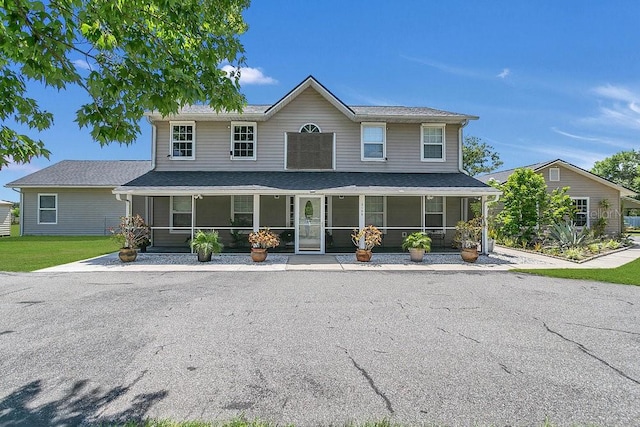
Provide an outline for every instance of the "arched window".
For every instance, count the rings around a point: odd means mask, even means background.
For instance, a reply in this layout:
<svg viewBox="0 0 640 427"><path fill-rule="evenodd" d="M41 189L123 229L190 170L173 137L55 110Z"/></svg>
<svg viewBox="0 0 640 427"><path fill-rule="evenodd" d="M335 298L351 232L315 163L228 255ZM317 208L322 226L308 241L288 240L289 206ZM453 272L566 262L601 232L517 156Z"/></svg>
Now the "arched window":
<svg viewBox="0 0 640 427"><path fill-rule="evenodd" d="M320 128L316 125L312 123L307 123L300 128L300 133L319 133L321 132Z"/></svg>

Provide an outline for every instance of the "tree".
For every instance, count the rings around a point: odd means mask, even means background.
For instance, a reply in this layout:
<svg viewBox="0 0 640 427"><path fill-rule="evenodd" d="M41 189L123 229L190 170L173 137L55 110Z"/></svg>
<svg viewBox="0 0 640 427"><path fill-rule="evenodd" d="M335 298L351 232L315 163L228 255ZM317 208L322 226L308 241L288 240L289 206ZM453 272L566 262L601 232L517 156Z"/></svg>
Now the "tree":
<svg viewBox="0 0 640 427"><path fill-rule="evenodd" d="M463 151L463 170L467 172L470 176L475 176L480 174L492 172L500 167L503 163L500 159L499 154L494 151L493 147L487 144L477 137L473 136L465 137L462 149Z"/></svg>
<svg viewBox="0 0 640 427"><path fill-rule="evenodd" d="M596 161L590 172L637 192L640 192L640 151L632 150L626 151L622 151L615 154L600 161Z"/></svg>
<svg viewBox="0 0 640 427"><path fill-rule="evenodd" d="M493 181L493 185L503 192L500 201L505 207L497 214L496 219L499 238L510 238L522 243L530 243L539 228L558 222L573 215L574 209L572 199L566 194L568 187L557 189L548 194L544 178L529 168L519 168L512 173L503 185Z"/></svg>
<svg viewBox="0 0 640 427"><path fill-rule="evenodd" d="M94 140L103 145L115 142L131 144L140 132L138 122L146 110L154 110L166 115L174 113L187 104L206 103L216 110L241 110L246 99L239 92L239 71L228 73L218 67L227 62L237 70L244 64L244 49L238 38L247 28L241 14L249 4L249 0L49 0L14 0L1 2L0 11L0 46L3 54L0 58L0 146L0 169L10 161L25 163L38 156L48 157L50 153L42 141L20 133L5 124L9 121L40 131L53 125L53 114L39 107L37 99L27 97L27 83L36 82L60 91L76 84L88 94L89 101L77 110L76 121L81 128L88 127Z"/></svg>

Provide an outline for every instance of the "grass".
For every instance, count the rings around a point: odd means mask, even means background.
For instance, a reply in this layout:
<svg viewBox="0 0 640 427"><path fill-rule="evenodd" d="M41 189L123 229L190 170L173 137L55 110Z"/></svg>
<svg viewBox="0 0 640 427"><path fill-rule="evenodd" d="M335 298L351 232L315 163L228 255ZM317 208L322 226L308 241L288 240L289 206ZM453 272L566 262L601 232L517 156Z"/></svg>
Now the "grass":
<svg viewBox="0 0 640 427"><path fill-rule="evenodd" d="M0 271L26 272L63 264L110 253L118 250L118 244L108 236L14 236L14 226L12 226L11 237L0 238Z"/></svg>
<svg viewBox="0 0 640 427"><path fill-rule="evenodd" d="M10 230L10 236L13 237L18 237L20 233L20 225L18 224L12 224Z"/></svg>
<svg viewBox="0 0 640 427"><path fill-rule="evenodd" d="M602 282L633 285L640 286L640 258L616 268L604 269L516 269L511 271L528 273L536 275L551 277L598 281Z"/></svg>

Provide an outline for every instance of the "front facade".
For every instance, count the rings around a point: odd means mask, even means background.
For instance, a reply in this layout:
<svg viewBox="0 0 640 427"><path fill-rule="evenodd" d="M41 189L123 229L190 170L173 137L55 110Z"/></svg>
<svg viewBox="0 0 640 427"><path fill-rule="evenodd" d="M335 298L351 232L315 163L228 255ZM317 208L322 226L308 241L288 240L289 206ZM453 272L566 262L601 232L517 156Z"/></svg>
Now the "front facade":
<svg viewBox="0 0 640 427"><path fill-rule="evenodd" d="M544 178L549 192L559 188L569 187L567 194L572 198L576 211L574 222L578 227L592 227L599 218L604 218L606 221L605 234L619 234L622 230L622 202L624 198L635 195L632 191L627 189L567 162L558 159L523 167L533 170ZM478 178L485 183L492 179L501 183L505 182L515 169L491 173Z"/></svg>
<svg viewBox="0 0 640 427"><path fill-rule="evenodd" d="M168 119L152 112L147 114L152 126L152 171L114 189L114 194L126 201L131 214L138 206L144 206L144 214L152 228L152 244L157 247L185 248L196 229L217 229L227 248L247 247L247 233L267 226L280 235L283 242L279 249L299 253L321 253L354 249L349 235L353 230L373 223L384 231L383 249L398 250L405 235L422 229L432 235L435 249L450 247L456 222L467 218L471 201L484 201L499 194L497 190L461 172L462 129L473 116L419 107L367 107L347 106L313 78L309 77L273 105L248 105L242 113L215 112L204 106L188 107Z"/></svg>

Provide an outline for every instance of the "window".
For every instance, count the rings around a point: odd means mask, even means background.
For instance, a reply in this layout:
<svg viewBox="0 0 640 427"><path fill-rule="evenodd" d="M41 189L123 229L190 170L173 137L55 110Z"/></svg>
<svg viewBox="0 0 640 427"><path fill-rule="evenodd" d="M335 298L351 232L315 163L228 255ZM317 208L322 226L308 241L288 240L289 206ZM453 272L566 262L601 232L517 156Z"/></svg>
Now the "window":
<svg viewBox="0 0 640 427"><path fill-rule="evenodd" d="M575 209L574 220L574 225L581 227L589 227L589 214L588 216L589 208L589 198L573 198L573 204Z"/></svg>
<svg viewBox="0 0 640 427"><path fill-rule="evenodd" d="M171 159L176 160L193 160L195 157L195 122L170 122L171 132Z"/></svg>
<svg viewBox="0 0 640 427"><path fill-rule="evenodd" d="M231 127L232 131L231 138L231 155L233 159L256 160L256 150L257 134L256 130L257 126L256 123L240 122L232 122Z"/></svg>
<svg viewBox="0 0 640 427"><path fill-rule="evenodd" d="M248 227L253 225L253 195L237 195L232 197L232 210L231 214L234 222L234 225L239 226L244 226Z"/></svg>
<svg viewBox="0 0 640 427"><path fill-rule="evenodd" d="M57 224L57 194L38 194L38 224Z"/></svg>
<svg viewBox="0 0 640 427"><path fill-rule="evenodd" d="M436 125L432 124L427 125L423 124L421 127L421 161L445 161L445 124L440 124Z"/></svg>
<svg viewBox="0 0 640 427"><path fill-rule="evenodd" d="M558 168L549 168L549 181L560 181L560 169Z"/></svg>
<svg viewBox="0 0 640 427"><path fill-rule="evenodd" d="M170 219L170 232L175 233L190 233L190 229L192 225L192 196L171 196L170 199L171 208ZM186 227L183 230L182 227Z"/></svg>
<svg viewBox="0 0 640 427"><path fill-rule="evenodd" d="M361 140L362 144L361 153L361 160L365 161L368 160L382 161L386 160L386 123L363 123L361 126Z"/></svg>
<svg viewBox="0 0 640 427"><path fill-rule="evenodd" d="M320 128L316 125L312 123L310 123L303 125L300 129L300 133L319 133L321 132Z"/></svg>
<svg viewBox="0 0 640 427"><path fill-rule="evenodd" d="M385 213L385 196L365 196L365 225L373 225L379 228L382 228L386 226Z"/></svg>
<svg viewBox="0 0 640 427"><path fill-rule="evenodd" d="M445 198L442 196L427 196L425 200L425 228L429 229L438 228L444 228L445 224L444 217L445 219L445 206L444 202Z"/></svg>

